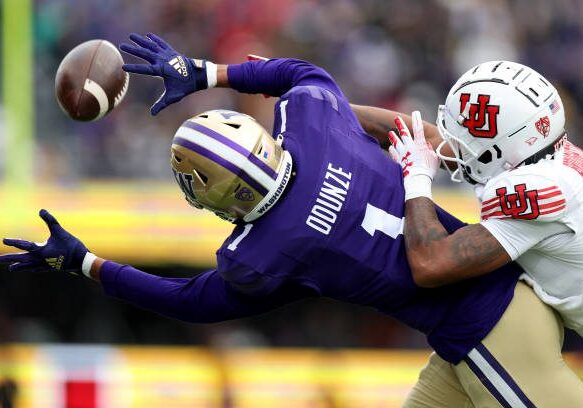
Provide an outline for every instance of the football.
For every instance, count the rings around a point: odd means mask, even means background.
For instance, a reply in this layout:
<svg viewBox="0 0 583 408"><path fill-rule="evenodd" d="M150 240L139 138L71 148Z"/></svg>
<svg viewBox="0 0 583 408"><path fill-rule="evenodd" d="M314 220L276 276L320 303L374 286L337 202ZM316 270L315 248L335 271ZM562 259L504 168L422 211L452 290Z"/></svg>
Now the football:
<svg viewBox="0 0 583 408"><path fill-rule="evenodd" d="M127 91L129 83L129 75L122 70L123 59L120 53L113 44L105 40L95 39L80 44L71 50L61 62L57 71L55 81L55 91L58 102L63 111L74 120L89 121L100 119L109 112L122 101Z"/></svg>

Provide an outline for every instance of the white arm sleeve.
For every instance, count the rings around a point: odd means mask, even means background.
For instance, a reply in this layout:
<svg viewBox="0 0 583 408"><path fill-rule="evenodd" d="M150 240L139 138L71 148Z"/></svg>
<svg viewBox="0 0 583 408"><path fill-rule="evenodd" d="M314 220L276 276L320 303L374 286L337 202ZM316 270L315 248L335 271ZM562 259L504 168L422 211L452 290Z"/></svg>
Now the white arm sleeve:
<svg viewBox="0 0 583 408"><path fill-rule="evenodd" d="M508 219L500 219L493 218L480 222L500 243L512 259L515 260L538 243L552 236L565 233L572 233L572 230L566 225L560 222L539 222L530 220Z"/></svg>

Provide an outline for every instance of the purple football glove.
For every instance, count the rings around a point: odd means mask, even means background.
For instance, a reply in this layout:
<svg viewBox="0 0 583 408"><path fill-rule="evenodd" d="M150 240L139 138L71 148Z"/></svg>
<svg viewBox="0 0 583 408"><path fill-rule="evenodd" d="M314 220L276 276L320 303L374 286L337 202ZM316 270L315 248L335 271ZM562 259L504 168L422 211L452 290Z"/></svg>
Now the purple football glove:
<svg viewBox="0 0 583 408"><path fill-rule="evenodd" d="M11 272L24 271L44 272L45 271L60 271L78 274L82 273L82 267L85 257L89 252L83 243L78 239L63 229L56 219L46 210L42 209L39 213L40 217L44 220L47 225L50 232L50 236L46 244L38 244L25 240L4 238L3 244L10 246L26 251L27 252L7 254L0 256L0 263L10 263L9 269Z"/></svg>
<svg viewBox="0 0 583 408"><path fill-rule="evenodd" d="M128 37L136 44L121 43L120 49L129 54L141 58L150 64L123 64L123 70L132 73L161 77L164 81L165 91L151 108L151 114L156 115L163 109L169 105L179 101L186 96L194 92L216 86L216 65L207 61L191 59L173 49L169 44L155 34L149 33L145 36L133 33ZM211 71L207 74L207 68Z"/></svg>

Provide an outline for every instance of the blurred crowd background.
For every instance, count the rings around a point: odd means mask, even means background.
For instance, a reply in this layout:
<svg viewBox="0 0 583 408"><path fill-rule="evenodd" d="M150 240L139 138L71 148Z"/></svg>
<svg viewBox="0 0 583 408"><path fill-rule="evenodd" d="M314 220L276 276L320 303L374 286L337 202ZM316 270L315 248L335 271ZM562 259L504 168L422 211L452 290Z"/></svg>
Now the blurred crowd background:
<svg viewBox="0 0 583 408"><path fill-rule="evenodd" d="M238 94L231 90L215 89L193 95L152 119L148 109L162 91L162 83L133 76L125 101L107 118L92 124L72 122L59 109L54 96L54 76L60 60L74 46L89 39L102 38L119 45L130 32L156 32L187 55L223 63L242 63L247 53L276 57L297 57L319 64L332 74L352 102L406 111L420 109L426 120L434 121L438 105L443 102L450 86L461 73L483 60L504 59L519 61L539 70L558 87L567 110L569 136L576 144L583 142L583 126L579 110L583 103L583 4L578 0L279 0L144 0L140 1L36 0L35 5L35 98L36 110L35 173L39 183L73 187L91 180L138 180L142 182L172 182L169 164L169 140L184 119L207 109L220 108L239 110L254 116L270 129L274 99ZM94 283L67 277L21 275L15 278L2 269L0 276L0 337L1 341L166 344L209 344L219 347L244 345L340 347L427 347L423 337L390 319L364 309L324 300L303 302L258 318L213 325L188 325L175 322L104 297ZM164 275L190 276L198 270L178 265L161 265L147 270ZM573 336L566 341L571 348L581 347Z"/></svg>
<svg viewBox="0 0 583 408"><path fill-rule="evenodd" d="M507 59L525 63L540 71L558 87L568 110L568 132L575 142L583 141L579 109L583 101L583 2L576 0L370 0L192 0L98 1L36 0L36 66L37 114L39 171L51 180L70 184L87 177L144 178L168 179L169 173L166 152L171 135L185 118L210 108L229 108L253 114L269 129L272 118L271 102L225 90L214 90L190 97L153 120L147 110L161 92L161 83L133 76L125 104L107 120L90 127L67 120L54 102L53 78L61 58L73 47L83 41L95 38L105 38L116 44L127 39L128 33L153 31L163 36L179 50L189 55L223 63L243 62L247 53L276 57L294 57L308 60L324 67L334 76L351 101L409 111L419 108L427 121L435 119L438 104L443 103L448 90L459 75L475 64L492 59ZM75 133L84 133L83 138L70 138Z"/></svg>

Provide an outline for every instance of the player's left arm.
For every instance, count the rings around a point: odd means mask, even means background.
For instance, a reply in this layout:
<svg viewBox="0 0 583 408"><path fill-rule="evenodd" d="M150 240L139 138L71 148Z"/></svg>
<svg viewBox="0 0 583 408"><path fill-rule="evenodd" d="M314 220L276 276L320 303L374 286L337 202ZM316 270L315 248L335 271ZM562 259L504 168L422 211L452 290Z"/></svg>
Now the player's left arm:
<svg viewBox="0 0 583 408"><path fill-rule="evenodd" d="M511 257L495 236L481 224L471 224L461 228L450 234L439 220L433 201L426 197L418 197L405 201L405 224L404 235L408 260L410 265L414 281L421 287L436 287L488 273L512 261Z"/></svg>
<svg viewBox="0 0 583 408"><path fill-rule="evenodd" d="M394 159L402 165L405 191L405 222L404 233L407 255L414 279L419 286L428 287L435 287L487 273L511 261L510 256L496 238L485 228L479 224L465 226L450 234L439 220L432 198L432 182L440 162L431 146L424 138L424 125L417 110L412 115L413 136L409 133L409 129L402 117L397 117L395 121L399 135L390 130L389 135L392 145L389 150Z"/></svg>
<svg viewBox="0 0 583 408"><path fill-rule="evenodd" d="M154 116L170 104L177 102L191 93L214 87L229 87L244 93L261 93L273 96L281 96L297 85L311 85L324 88L338 96L344 96L332 78L325 70L305 61L294 59L286 59L256 60L243 63L226 65L200 59L190 58L174 49L171 45L157 35L150 33L145 36L131 33L130 38L133 43L122 43L119 48L126 53L142 59L147 64L124 64L123 69L127 72L163 78L165 91L151 108L151 112Z"/></svg>

